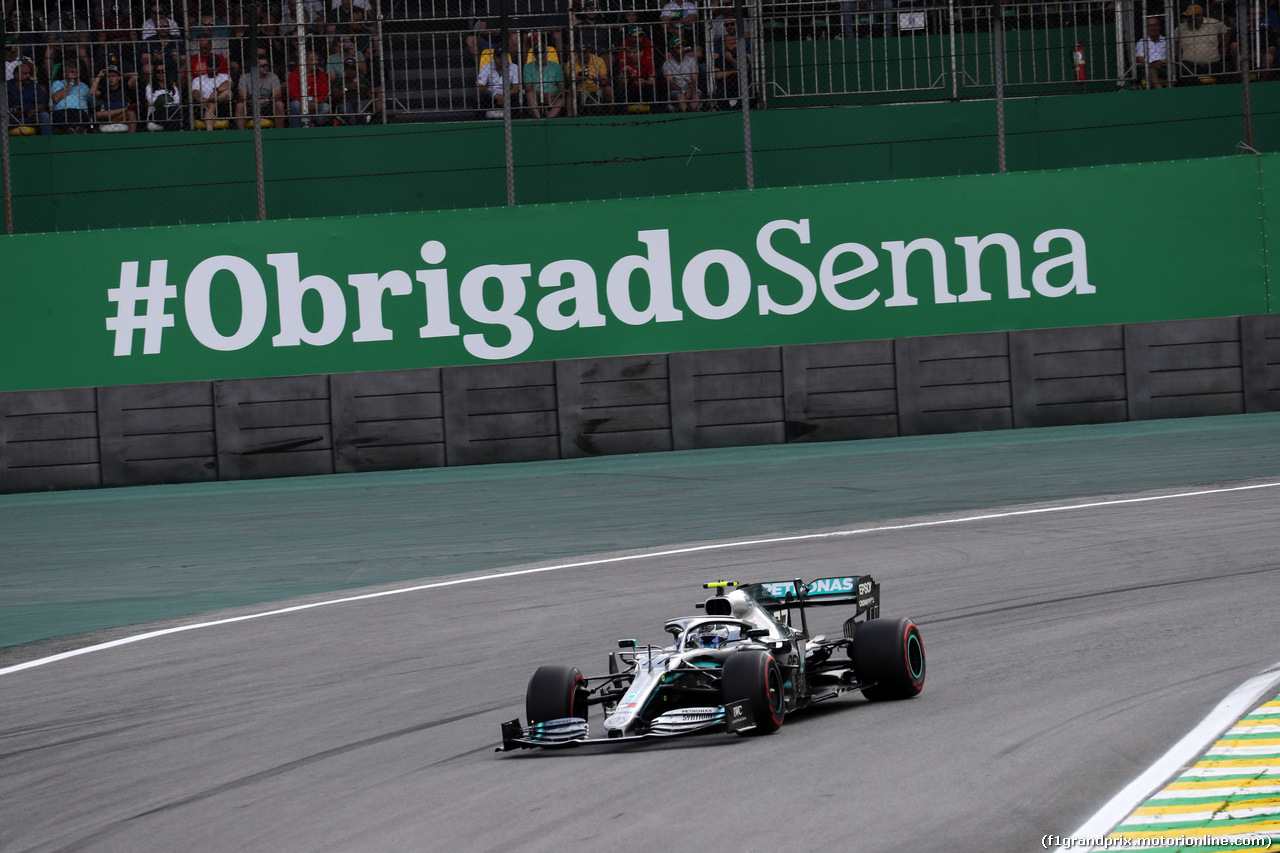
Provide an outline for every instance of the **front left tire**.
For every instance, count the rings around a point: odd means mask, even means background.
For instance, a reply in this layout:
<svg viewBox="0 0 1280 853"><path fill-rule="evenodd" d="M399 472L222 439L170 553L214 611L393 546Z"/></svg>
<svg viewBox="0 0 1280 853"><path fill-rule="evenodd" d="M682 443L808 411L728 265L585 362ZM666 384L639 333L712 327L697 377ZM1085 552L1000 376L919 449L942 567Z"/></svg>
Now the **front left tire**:
<svg viewBox="0 0 1280 853"><path fill-rule="evenodd" d="M722 691L725 704L745 699L753 714L756 724L754 728L741 734L768 734L777 730L785 720L786 706L784 683L780 667L776 660L771 654L761 651L741 651L731 655L726 659L722 673Z"/></svg>

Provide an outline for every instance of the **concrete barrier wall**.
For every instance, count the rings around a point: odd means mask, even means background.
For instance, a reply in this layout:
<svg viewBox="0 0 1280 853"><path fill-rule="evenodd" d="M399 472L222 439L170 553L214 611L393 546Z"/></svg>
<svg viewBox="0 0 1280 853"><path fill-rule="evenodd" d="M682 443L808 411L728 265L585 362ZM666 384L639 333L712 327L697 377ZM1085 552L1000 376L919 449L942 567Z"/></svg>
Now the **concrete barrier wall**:
<svg viewBox="0 0 1280 853"><path fill-rule="evenodd" d="M1280 410L1280 316L1255 316L633 356L341 374L0 393L0 492L207 481L585 457L607 454L869 438Z"/></svg>

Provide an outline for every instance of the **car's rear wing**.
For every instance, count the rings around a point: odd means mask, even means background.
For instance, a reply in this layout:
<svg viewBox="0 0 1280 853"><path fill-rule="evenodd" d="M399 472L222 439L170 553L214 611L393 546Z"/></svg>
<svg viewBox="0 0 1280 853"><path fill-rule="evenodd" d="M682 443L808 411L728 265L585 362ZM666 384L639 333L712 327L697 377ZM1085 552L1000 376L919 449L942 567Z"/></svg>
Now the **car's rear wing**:
<svg viewBox="0 0 1280 853"><path fill-rule="evenodd" d="M751 591L759 602L769 609L833 605L856 605L856 616L867 614L870 619L878 616L880 600L880 584L868 575L856 576L841 576L822 578L805 583L799 579L751 584L758 589Z"/></svg>

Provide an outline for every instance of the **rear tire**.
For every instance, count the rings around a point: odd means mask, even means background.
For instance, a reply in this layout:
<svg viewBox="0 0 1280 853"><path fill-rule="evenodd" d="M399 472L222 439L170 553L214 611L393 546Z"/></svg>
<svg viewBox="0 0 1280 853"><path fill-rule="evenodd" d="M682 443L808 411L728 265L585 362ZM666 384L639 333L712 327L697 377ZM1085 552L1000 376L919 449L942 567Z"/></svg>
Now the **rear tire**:
<svg viewBox="0 0 1280 853"><path fill-rule="evenodd" d="M558 665L543 665L536 670L529 683L526 696L526 715L530 725L571 717L587 719L588 710L586 681L578 668Z"/></svg>
<svg viewBox="0 0 1280 853"><path fill-rule="evenodd" d="M772 655L762 651L733 652L726 660L722 673L722 691L725 704L745 699L753 714L756 724L755 728L741 734L768 734L777 730L784 722L786 710L784 684L780 667Z"/></svg>
<svg viewBox="0 0 1280 853"><path fill-rule="evenodd" d="M894 700L912 698L920 692L924 684L926 667L925 651L919 629L909 618L896 619L877 619L859 623L855 633L852 654L855 672L860 682L874 682L873 686L862 688L863 695L870 701Z"/></svg>

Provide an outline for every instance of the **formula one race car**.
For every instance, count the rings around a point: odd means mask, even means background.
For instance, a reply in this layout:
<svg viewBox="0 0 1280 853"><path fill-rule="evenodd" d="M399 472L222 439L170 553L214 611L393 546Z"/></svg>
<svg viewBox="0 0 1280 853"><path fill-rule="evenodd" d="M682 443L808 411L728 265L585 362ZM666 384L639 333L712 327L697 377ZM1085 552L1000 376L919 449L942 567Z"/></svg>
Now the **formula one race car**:
<svg viewBox="0 0 1280 853"><path fill-rule="evenodd" d="M768 734L780 728L787 714L856 689L871 701L911 698L921 691L925 678L925 653L919 629L910 619L880 619L880 586L869 575L822 578L806 584L799 580L740 585L728 580L703 585L716 593L698 606L706 615L672 619L664 625L673 643L661 648L624 638L610 655L608 675L584 677L577 667L543 665L534 672L526 694L527 727L517 719L502 724L502 751L538 747L561 747L642 740L716 731L748 735ZM844 622L842 637L810 636L807 611L813 606L853 605L856 612ZM592 738L588 712L592 705L602 705L604 737Z"/></svg>

